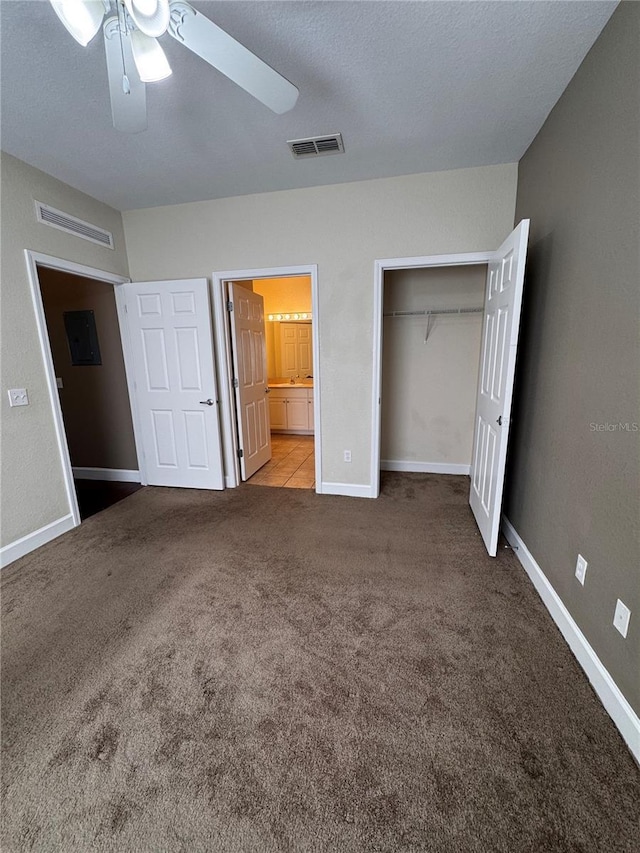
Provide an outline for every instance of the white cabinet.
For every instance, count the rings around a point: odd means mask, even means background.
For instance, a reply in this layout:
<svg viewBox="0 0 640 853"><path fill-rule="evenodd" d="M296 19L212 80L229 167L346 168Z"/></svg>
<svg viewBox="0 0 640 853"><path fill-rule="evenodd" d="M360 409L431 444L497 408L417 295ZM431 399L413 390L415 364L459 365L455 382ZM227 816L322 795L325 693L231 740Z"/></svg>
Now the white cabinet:
<svg viewBox="0 0 640 853"><path fill-rule="evenodd" d="M307 407L308 415L308 428L311 433L314 433L314 403L313 392L311 389L308 393Z"/></svg>
<svg viewBox="0 0 640 853"><path fill-rule="evenodd" d="M313 434L314 428L313 388L293 388L287 389L271 389L269 397L270 425L271 430L275 432L289 432L301 434Z"/></svg>
<svg viewBox="0 0 640 853"><path fill-rule="evenodd" d="M312 323L290 323L280 322L281 360L280 376L298 376L305 377L312 374Z"/></svg>
<svg viewBox="0 0 640 853"><path fill-rule="evenodd" d="M287 403L286 399L279 396L279 392L271 391L269 403L270 427L271 431L283 431L287 429Z"/></svg>

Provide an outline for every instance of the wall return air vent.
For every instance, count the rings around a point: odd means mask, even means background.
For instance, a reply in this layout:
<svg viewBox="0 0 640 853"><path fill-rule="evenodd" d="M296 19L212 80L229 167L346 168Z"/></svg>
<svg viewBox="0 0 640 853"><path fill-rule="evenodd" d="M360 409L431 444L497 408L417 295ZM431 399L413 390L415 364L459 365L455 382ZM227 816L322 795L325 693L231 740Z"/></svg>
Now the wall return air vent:
<svg viewBox="0 0 640 853"><path fill-rule="evenodd" d="M329 135L286 141L295 159L303 159L331 154L344 153L344 146L341 133Z"/></svg>
<svg viewBox="0 0 640 853"><path fill-rule="evenodd" d="M114 250L114 239L112 233L40 202L35 200L37 220L42 223Z"/></svg>

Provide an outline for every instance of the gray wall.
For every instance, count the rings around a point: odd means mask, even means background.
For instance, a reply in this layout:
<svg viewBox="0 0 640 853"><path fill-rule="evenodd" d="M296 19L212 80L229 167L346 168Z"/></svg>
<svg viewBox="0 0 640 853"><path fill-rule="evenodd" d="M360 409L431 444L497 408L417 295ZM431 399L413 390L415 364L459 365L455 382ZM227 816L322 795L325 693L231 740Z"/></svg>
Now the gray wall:
<svg viewBox="0 0 640 853"><path fill-rule="evenodd" d="M51 269L40 268L39 279L56 375L63 379L63 387L59 392L72 466L138 470L138 466L120 332L113 285ZM101 357L100 366L73 366L64 324L64 311L90 310L94 312Z"/></svg>
<svg viewBox="0 0 640 853"><path fill-rule="evenodd" d="M70 511L57 441L24 253L28 249L125 276L128 272L121 213L5 153L0 151L1 183L0 240L2 244L0 271L0 288L2 299L0 358L2 393L0 397L1 457L1 544L6 545L68 515ZM34 199L113 232L115 245L113 250L40 223L36 219ZM6 389L27 387L30 403L27 407L9 408Z"/></svg>
<svg viewBox="0 0 640 853"><path fill-rule="evenodd" d="M514 422L509 460L506 514L635 711L640 713L640 446L640 433L595 426L640 423L639 387L640 253L640 167L639 112L640 4L624 2L618 8L519 165L516 221L529 216L532 224ZM611 624L617 597L633 611L626 641ZM584 589L573 576L579 551L589 563Z"/></svg>

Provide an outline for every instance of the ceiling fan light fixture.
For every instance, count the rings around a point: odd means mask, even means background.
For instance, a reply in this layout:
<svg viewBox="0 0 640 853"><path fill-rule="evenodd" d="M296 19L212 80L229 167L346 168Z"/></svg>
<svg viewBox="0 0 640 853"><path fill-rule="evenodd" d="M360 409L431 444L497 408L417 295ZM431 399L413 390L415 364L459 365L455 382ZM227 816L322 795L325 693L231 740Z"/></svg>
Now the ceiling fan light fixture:
<svg viewBox="0 0 640 853"><path fill-rule="evenodd" d="M162 48L155 38L150 38L139 30L132 30L131 35L131 45L135 64L141 81L147 83L156 82L167 78L173 73Z"/></svg>
<svg viewBox="0 0 640 853"><path fill-rule="evenodd" d="M169 0L124 0L127 11L136 26L143 34L154 38L163 34L169 26L170 14Z"/></svg>
<svg viewBox="0 0 640 853"><path fill-rule="evenodd" d="M105 7L102 0L49 0L56 14L67 30L80 45L86 47L99 30L104 16Z"/></svg>

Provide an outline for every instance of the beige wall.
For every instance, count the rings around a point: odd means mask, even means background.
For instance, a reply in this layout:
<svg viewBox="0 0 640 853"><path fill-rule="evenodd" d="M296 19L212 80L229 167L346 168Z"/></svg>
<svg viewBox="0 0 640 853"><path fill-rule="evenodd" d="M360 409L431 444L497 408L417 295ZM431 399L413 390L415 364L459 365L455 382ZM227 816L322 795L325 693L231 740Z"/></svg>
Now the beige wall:
<svg viewBox="0 0 640 853"><path fill-rule="evenodd" d="M39 275L47 325L56 373L63 381L63 388L59 391L72 466L137 470L138 466L119 326L113 285L58 271L42 268ZM94 366L72 366L64 321L64 311L93 310L95 319L102 364Z"/></svg>
<svg viewBox="0 0 640 853"><path fill-rule="evenodd" d="M292 312L312 312L311 281L310 276L290 276L292 277L270 278L257 279L253 281L253 290L264 297L265 314Z"/></svg>
<svg viewBox="0 0 640 853"><path fill-rule="evenodd" d="M64 487L52 413L36 326L24 255L26 248L123 275L128 273L121 217L120 213L14 158L3 153L1 157L1 184L2 188L0 230L2 249L0 287L2 298L1 356L2 388L0 411L2 434L2 478L1 543L6 545L68 514L69 508ZM35 199L107 229L115 235L115 251L105 248L37 222L34 207ZM10 409L6 390L11 387L27 387L30 406Z"/></svg>
<svg viewBox="0 0 640 853"><path fill-rule="evenodd" d="M638 714L640 706L640 432L597 430L592 425L640 423L639 378L640 354L640 116L639 111L640 3L621 3L521 162L516 218L531 217L532 224L513 435L509 453L507 514L584 634ZM611 623L617 598L621 598L633 612L626 641ZM589 563L584 589L574 577L577 554L582 553Z"/></svg>
<svg viewBox="0 0 640 853"><path fill-rule="evenodd" d="M127 212L123 214L131 273L136 280L209 275L215 270L251 269L292 265L318 264L319 316L314 318L314 333L319 335L322 412L322 475L325 482L370 485L373 349L373 278L375 258L489 250L498 246L513 227L517 166L509 164L264 194ZM343 449L352 449L352 463L343 463Z"/></svg>
<svg viewBox="0 0 640 853"><path fill-rule="evenodd" d="M433 316L430 334L426 343L427 318L423 316L389 317L384 318L382 415L381 432L381 460L470 465L482 323L482 314ZM386 272L384 282L384 312L481 307L484 300L485 266L398 270Z"/></svg>
<svg viewBox="0 0 640 853"><path fill-rule="evenodd" d="M266 278L253 281L253 291L263 296L266 318L269 314L302 312L312 312L311 280L309 276L291 276L278 278ZM274 378L280 376L280 323L266 320L267 367L269 377Z"/></svg>

